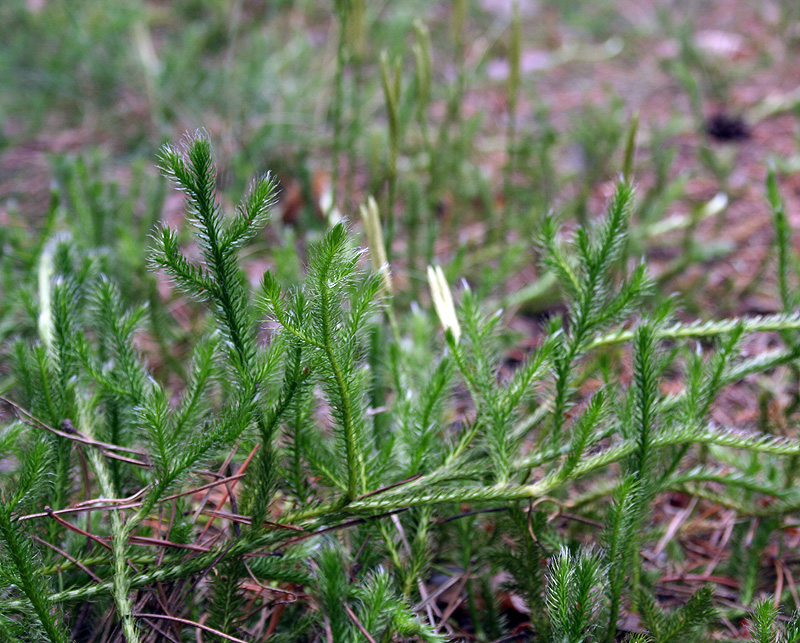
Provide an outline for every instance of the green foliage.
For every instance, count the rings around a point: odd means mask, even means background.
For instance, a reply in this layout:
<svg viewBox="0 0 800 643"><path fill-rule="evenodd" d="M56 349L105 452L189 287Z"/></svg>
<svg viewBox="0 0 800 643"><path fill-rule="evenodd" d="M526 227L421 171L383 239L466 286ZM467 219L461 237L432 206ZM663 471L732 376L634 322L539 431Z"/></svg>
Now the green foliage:
<svg viewBox="0 0 800 643"><path fill-rule="evenodd" d="M594 631L600 627L604 597L602 589L603 567L600 557L592 551L580 551L575 554L563 549L550 561L547 581L546 604L549 614L552 640L580 643L595 640Z"/></svg>
<svg viewBox="0 0 800 643"><path fill-rule="evenodd" d="M651 304L654 285L643 262L629 267L626 257L634 190L621 181L601 221L573 232L568 242L552 218L545 219L538 239L542 260L566 295L566 315L547 321L537 346L513 369L507 368L503 316L472 289L463 287L454 306L443 271L431 269L443 339L432 310L383 307L390 294L383 271L370 271L346 224L338 223L308 248L303 277L284 284L285 269L266 270L255 288L242 256L268 223L278 186L270 174L254 182L238 208L226 212L207 136L199 134L159 154L160 167L185 196L191 237L164 225L154 235L150 259L188 299L181 302L197 317L180 368L158 371L149 364L163 345L147 342L149 311L141 301L129 301L98 254L64 234L53 234L29 264L37 278L25 280L30 319L14 338L11 406L18 418L0 432L2 477L0 634L11 636L22 628L50 643L67 641L77 605L96 600L108 614L84 617L98 637L104 622L117 624L128 643L148 640L154 619L137 614L169 615L149 590L177 592L183 621L167 625L186 637L197 622L220 641L267 635L286 641L331 638L336 641L445 640L457 625L488 641L507 635L511 618L496 592L498 582L529 609L532 639L557 643L618 639L620 617L636 611L648 632L631 640L700 641L716 617L713 593L701 588L678 609L663 610L652 591L657 580L641 554L653 538L646 518L663 494L675 490L732 507L755 520L753 530L734 529L743 602L757 595L762 558L784 516L800 506L797 491L786 483L800 449L797 439L718 426L709 420L719 392L742 377L797 360L793 334L800 326L794 313L741 320L675 322L672 303ZM749 333L780 330L788 347L763 355L744 355L740 346ZM443 607L429 593L436 574L453 577L463 595L463 614ZM588 534L556 520L561 513L595 529L595 547L580 546ZM772 631L775 619L760 606L756 611L757 637ZM677 373L683 388L667 396L662 384ZM610 366L621 358L631 365L627 382Z"/></svg>
<svg viewBox="0 0 800 643"><path fill-rule="evenodd" d="M632 98L647 88L569 108L578 92L595 101L598 89L573 80L598 59L616 57L629 72L652 29L608 0L498 3L338 0L331 6L315 2L113 2L109 0L10 0L0 3L0 161L0 396L0 641L368 641L673 641L717 640L754 605L752 638L765 641L800 641L798 619L779 616L794 600L788 553L800 503L797 487L800 267L779 182L797 161L787 157L767 173L766 195L775 230L774 248L748 283L706 284L734 242L708 242L708 223L737 216L747 195L732 146L720 146L706 130L707 109L724 103L735 75L782 53L774 41L767 56L715 56L698 40L699 9L655 12L667 44L640 57L650 65L654 55L684 91L677 103L657 101L666 126L627 124ZM704 575L727 584L716 596L689 575L668 608L671 571L690 569L683 528L702 540L708 518L724 520L724 547ZM188 123L207 123L211 131L163 148L157 164L185 198L187 218L151 164L152 149L179 136ZM370 217L373 273L346 220L366 200ZM794 8L785 1L753 17L791 39ZM724 318L757 291L759 305L774 297L776 314ZM793 107L795 94L748 109L748 122ZM758 424L730 411L731 398L761 399ZM424 285L426 266L437 265L431 300L450 307L435 314ZM596 203L622 172L603 217ZM287 197L274 218L278 176ZM246 179L266 166L275 170L244 188ZM635 614L644 631L624 636ZM697 186L718 196L696 203Z"/></svg>
<svg viewBox="0 0 800 643"><path fill-rule="evenodd" d="M18 520L18 512L35 505L46 484L45 480L52 465L51 450L43 439L38 439L24 452L21 469L13 484L4 487L0 501L0 593L6 602L21 596L26 600L19 619L13 619L0 611L0 625L8 635L15 632L20 636L31 636L38 640L47 640L53 643L66 643L69 639L62 619L54 613L49 582L42 572L42 564L29 535L24 533Z"/></svg>
<svg viewBox="0 0 800 643"><path fill-rule="evenodd" d="M753 640L759 643L793 643L800 640L800 614L794 613L784 625L777 625L779 611L771 600L764 599L757 602L754 606L749 628Z"/></svg>
<svg viewBox="0 0 800 643"><path fill-rule="evenodd" d="M667 643L673 641L694 641L703 640L705 630L717 614L713 604L713 590L707 586L694 593L683 606L676 610L668 612L659 607L651 595L644 592L638 606L642 620L650 636L650 640L656 643Z"/></svg>

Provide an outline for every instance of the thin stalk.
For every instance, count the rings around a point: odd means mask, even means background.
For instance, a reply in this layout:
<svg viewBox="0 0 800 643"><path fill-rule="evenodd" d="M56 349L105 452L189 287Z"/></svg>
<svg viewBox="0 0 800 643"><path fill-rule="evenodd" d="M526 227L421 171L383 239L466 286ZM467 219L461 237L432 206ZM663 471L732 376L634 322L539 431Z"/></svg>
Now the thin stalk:
<svg viewBox="0 0 800 643"><path fill-rule="evenodd" d="M333 347L333 339L331 326L330 291L327 280L328 263L321 276L322 332L322 348L331 367L342 404L341 412L344 431L348 478L346 497L348 502L355 498L359 493L359 477L363 485L365 480L363 457L358 448L358 438L355 425L355 421L349 389Z"/></svg>
<svg viewBox="0 0 800 643"><path fill-rule="evenodd" d="M128 539L134 528L145 514L142 506L132 518L127 521L123 522L118 511L113 509L110 512L114 576L112 593L125 638L129 643L140 643L140 635L134 616L132 615L133 607L129 594L131 585L128 575ZM113 498L115 495L110 473L99 451L93 449L89 455L91 462L96 474L101 493L106 497ZM88 417L88 409L81 408L80 426L87 435L92 435L91 422ZM148 511L152 504L148 503Z"/></svg>
<svg viewBox="0 0 800 643"><path fill-rule="evenodd" d="M521 51L522 46L521 23L519 7L519 0L513 0L512 11L510 50L509 55L510 69L507 89L508 95L508 119L506 135L506 151L507 161L504 170L504 184L505 206L500 222L498 234L501 246L505 247L508 228L512 214L516 205L513 193L513 181L516 164L517 144L517 118L520 81Z"/></svg>
<svg viewBox="0 0 800 643"><path fill-rule="evenodd" d="M425 242L425 263L430 265L433 261L433 247L436 236L435 216L438 185L437 165L434 161L436 155L432 141L428 116L428 111L430 103L432 82L431 78L432 58L430 36L427 26L421 20L416 20L414 24L416 35L416 41L413 47L415 66L416 97L417 101L416 119L418 123L422 139L423 149L427 164L428 183L425 195L425 213L426 233L424 238Z"/></svg>
<svg viewBox="0 0 800 643"><path fill-rule="evenodd" d="M462 118L461 108L466 84L464 30L467 11L467 0L453 0L452 34L454 50L454 56L457 69L455 84L451 87L446 106L445 117L440 127L437 144L437 154L440 162L436 164L436 182L437 188L442 179L438 166L443 158L447 158L446 165L452 167L454 150L451 145L451 131L459 132ZM449 217L449 230L450 242L453 248L458 248L458 230L457 221ZM456 200L452 207L456 212L460 209L461 204Z"/></svg>
<svg viewBox="0 0 800 643"><path fill-rule="evenodd" d="M386 253L389 263L392 258L392 243L394 239L395 227L395 219L394 215L397 179L397 167L399 152L399 111L401 71L400 61L396 60L390 65L385 51L381 56L380 62L381 68L381 78L388 116L389 134L389 152L387 186L387 215L386 238Z"/></svg>
<svg viewBox="0 0 800 643"><path fill-rule="evenodd" d="M356 143L361 127L364 75L365 35L366 31L365 14L365 0L351 0L351 7L348 17L348 33L350 64L352 71L351 104L351 114L347 146L348 150L348 171L346 189L346 207L348 213L354 210L355 180L357 161L357 154Z"/></svg>
<svg viewBox="0 0 800 643"><path fill-rule="evenodd" d="M347 61L347 48L346 41L349 10L349 3L344 1L340 3L338 2L337 14L339 21L339 35L337 47L336 66L334 81L335 95L334 93L333 115L334 127L333 140L331 182L331 197L327 212L324 212L327 218L336 207L337 191L339 176L339 167L342 144L343 114L344 98L344 71Z"/></svg>

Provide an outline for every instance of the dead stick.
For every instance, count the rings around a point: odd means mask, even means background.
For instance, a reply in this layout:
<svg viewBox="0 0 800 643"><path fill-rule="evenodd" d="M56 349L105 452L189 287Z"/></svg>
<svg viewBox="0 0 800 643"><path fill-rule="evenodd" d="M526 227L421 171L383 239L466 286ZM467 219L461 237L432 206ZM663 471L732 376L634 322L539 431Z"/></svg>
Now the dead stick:
<svg viewBox="0 0 800 643"><path fill-rule="evenodd" d="M95 499L83 501L76 506L52 511L55 515L80 513L90 511L94 511L110 509L124 509L135 508L141 506L141 502L131 502L127 504L123 504L137 497L146 491L146 487L128 498L116 500L112 499ZM192 494L233 480L237 480L246 474L241 473L225 478L179 493L163 498L158 502L164 502ZM22 516L17 520L21 521L30 520L36 518L47 517L50 513L43 512ZM92 506L92 503L121 503L117 505L113 504L98 505Z"/></svg>
<svg viewBox="0 0 800 643"><path fill-rule="evenodd" d="M132 613L132 616L143 619L160 619L178 623L204 630L211 633L236 643L248 643L248 642L225 633L200 623L177 617L159 614L141 613Z"/></svg>
<svg viewBox="0 0 800 643"><path fill-rule="evenodd" d="M376 643L376 642L363 625L349 606L345 603L343 603L344 608L348 615L368 641L370 643Z"/></svg>
<svg viewBox="0 0 800 643"><path fill-rule="evenodd" d="M6 397L0 395L0 400L11 406L18 418L25 423L35 428L41 428L61 437L99 448L108 450L125 452L136 455L145 456L142 452L132 449L95 440L77 431L68 420L64 420L63 426L68 430L59 430L51 427L36 417L19 405Z"/></svg>
<svg viewBox="0 0 800 643"><path fill-rule="evenodd" d="M226 486L223 496L216 506L215 511L219 511L228 499L230 496L230 492L236 486L236 481L233 481L230 488ZM243 475L259 447L259 444L256 444L247 457L239 471ZM199 537L199 540L203 538L213 524L215 518L213 515L204 528Z"/></svg>
<svg viewBox="0 0 800 643"><path fill-rule="evenodd" d="M81 535L90 539L111 551L112 549L111 545L105 542L99 537L72 524L56 515L54 511L49 506L45 506L45 513L64 527Z"/></svg>
<svg viewBox="0 0 800 643"><path fill-rule="evenodd" d="M104 582L85 565L66 552L54 545L46 541L35 535L31 535L31 538L37 542L47 547L66 558L77 566L93 579L96 583L101 583Z"/></svg>

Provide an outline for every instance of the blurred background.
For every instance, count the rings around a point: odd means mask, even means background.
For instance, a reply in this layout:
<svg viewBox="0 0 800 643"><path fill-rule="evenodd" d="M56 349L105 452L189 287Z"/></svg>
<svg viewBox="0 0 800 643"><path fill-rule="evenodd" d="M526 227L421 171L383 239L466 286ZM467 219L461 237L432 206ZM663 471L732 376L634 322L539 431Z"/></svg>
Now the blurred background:
<svg viewBox="0 0 800 643"><path fill-rule="evenodd" d="M290 281L302 263L304 246L340 216L358 224L358 205L375 195L391 241L391 258L400 295L408 301L422 296L426 264L442 261L450 278L467 278L476 289L524 317L536 317L558 303L539 270L531 241L542 216L550 210L578 223L599 214L621 169L626 138L638 114L634 174L639 193L631 253L648 257L667 293L679 289L685 310L697 317L779 311L770 259L773 229L764 189L767 163L775 163L791 222L797 223L800 96L800 4L792 0L686 0L645 2L621 0L290 1L206 0L145 1L77 0L4 0L0 6L0 221L4 240L69 228L82 243L118 254L114 272L132 290L141 289L147 233L160 218L178 226L183 200L166 188L153 164L159 146L203 127L213 140L221 198L239 198L251 177L271 169L282 181L282 199L271 229L250 251L255 274L272 264Z"/></svg>

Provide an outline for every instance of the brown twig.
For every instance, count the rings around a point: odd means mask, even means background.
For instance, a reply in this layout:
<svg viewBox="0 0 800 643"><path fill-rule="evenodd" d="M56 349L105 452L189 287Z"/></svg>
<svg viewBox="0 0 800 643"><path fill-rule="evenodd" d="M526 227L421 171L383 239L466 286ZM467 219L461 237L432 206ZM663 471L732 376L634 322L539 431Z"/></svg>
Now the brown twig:
<svg viewBox="0 0 800 643"><path fill-rule="evenodd" d="M662 576L659 580L659 583L673 582L676 581L713 583L737 589L739 588L739 583L736 579L729 577L716 575L694 574L674 574Z"/></svg>
<svg viewBox="0 0 800 643"><path fill-rule="evenodd" d="M224 478L223 472L226 470L238 449L238 444L235 444L227 455L218 472L213 472L209 471L207 474L218 479ZM192 522L195 523L201 514L201 511L211 496L211 490L209 489L204 496L193 516Z"/></svg>
<svg viewBox="0 0 800 643"><path fill-rule="evenodd" d="M435 524L444 524L466 517L474 515L507 511L508 507L495 507L493 508L488 508L465 511L458 514L437 520Z"/></svg>
<svg viewBox="0 0 800 643"><path fill-rule="evenodd" d="M248 642L215 629L200 623L177 617L159 614L143 613L135 612L132 616L143 619L162 619L200 629L237 643L248 643Z"/></svg>
<svg viewBox="0 0 800 643"><path fill-rule="evenodd" d="M377 495L384 492L398 487L406 484L420 478L423 474L420 473L400 481L391 484L373 491L364 494L357 497L356 500L360 500Z"/></svg>
<svg viewBox="0 0 800 643"><path fill-rule="evenodd" d="M279 603L274 608L270 617L270 621L266 629L262 638L262 641L266 641L276 630L281 616L285 608L286 603Z"/></svg>
<svg viewBox="0 0 800 643"><path fill-rule="evenodd" d="M47 505L45 509L46 514L64 527L87 538L88 538L111 551L112 547L101 538L70 523L59 516Z"/></svg>
<svg viewBox="0 0 800 643"><path fill-rule="evenodd" d="M443 628L446 626L449 619L458 607L467 598L461 594L469 580L470 572L469 568L464 571L457 588L453 593L454 597L441 616L438 628Z"/></svg>
<svg viewBox="0 0 800 643"><path fill-rule="evenodd" d="M143 494L150 487L148 485L132 496L122 499L98 499L86 500L72 507L52 511L55 515L70 514L111 509L127 509L140 507L142 502L128 502ZM224 483L233 480L237 480L245 475L243 473L214 481L186 491L165 497L159 501L164 502L192 494ZM20 521L29 520L37 518L47 517L49 513L43 512L19 517ZM93 505L101 502L108 503L104 505ZM278 523L268 523L276 525L283 526Z"/></svg>
<svg viewBox="0 0 800 643"><path fill-rule="evenodd" d="M166 501L175 499L192 494L232 481L242 478L246 474L242 473L237 473L237 474L227 477L219 479L184 492L179 493L163 498L162 501Z"/></svg>
<svg viewBox="0 0 800 643"><path fill-rule="evenodd" d="M117 451L145 457L147 455L137 450L95 440L81 433L74 428L69 420L65 419L62 425L63 430L59 430L51 427L36 417L19 405L6 397L0 395L0 400L12 407L17 418L26 424L35 428L41 428L61 437L94 447L111 451Z"/></svg>
<svg viewBox="0 0 800 643"><path fill-rule="evenodd" d="M354 526L375 520L395 515L407 511L407 507L396 509L386 513L350 520L330 527L328 527L304 534L286 542L286 546L290 546L307 539L330 532L348 528ZM263 555L254 552L252 555Z"/></svg>
<svg viewBox="0 0 800 643"><path fill-rule="evenodd" d="M170 513L170 517L165 533L164 531L165 536L171 533L174 523L176 511L176 500L172 500L172 509ZM158 534L162 534L163 505L160 505L159 510L159 515ZM162 548L156 560L156 567L161 566L166 549L167 548ZM162 586L159 582L159 588Z"/></svg>
<svg viewBox="0 0 800 643"><path fill-rule="evenodd" d="M418 612L425 608L430 603L437 599L455 584L461 582L464 575L456 575L451 577L435 590L434 592L430 594L418 604L414 608L413 612Z"/></svg>
<svg viewBox="0 0 800 643"><path fill-rule="evenodd" d="M794 580L790 570L788 566L781 563L781 566L785 577L788 583L789 589L794 601L796 609L800 609L800 596L798 596L798 591Z"/></svg>
<svg viewBox="0 0 800 643"><path fill-rule="evenodd" d="M101 583L104 582L85 565L69 554L56 546L46 541L35 535L31 535L31 538L35 541L51 549L73 563L93 579L96 583Z"/></svg>
<svg viewBox="0 0 800 643"><path fill-rule="evenodd" d="M201 513L203 515L208 515L225 519L234 522L248 525L252 524L252 520L249 517L234 513L209 509L204 509ZM277 528L301 532L306 532L307 530L301 527L269 521L264 521L261 526L266 525Z"/></svg>
<svg viewBox="0 0 800 643"><path fill-rule="evenodd" d="M206 553L210 551L208 548L202 546L189 544L177 543L162 539L139 536L130 536L129 541L132 544L157 546L181 549L185 549L195 551Z"/></svg>
<svg viewBox="0 0 800 643"><path fill-rule="evenodd" d="M148 469L152 468L149 463L130 458L117 454L102 447L100 447L102 454L109 458L143 468L147 468ZM99 446L95 444L91 446Z"/></svg>
<svg viewBox="0 0 800 643"><path fill-rule="evenodd" d="M229 499L234 488L238 480L232 482L230 486L227 485L222 497L215 508L215 511L219 511ZM248 455L239 471L239 474L244 474L252 459L259 448L259 444L256 444ZM213 524L215 518L213 515L210 521L206 524L199 537L200 541L203 538ZM224 465L227 467L229 463Z"/></svg>
<svg viewBox="0 0 800 643"><path fill-rule="evenodd" d="M774 591L773 604L776 610L780 607L784 581L784 576L782 572L782 568L779 561L777 559L774 564L776 575L776 587Z"/></svg>
<svg viewBox="0 0 800 643"><path fill-rule="evenodd" d="M343 606L346 612L351 619L359 630L362 633L369 643L376 643L375 639L371 636L352 610L346 603L343 603Z"/></svg>
<svg viewBox="0 0 800 643"><path fill-rule="evenodd" d="M179 639L177 639L170 634L166 632L159 627L153 623L148 623L149 626L157 633L172 643L180 643Z"/></svg>
<svg viewBox="0 0 800 643"><path fill-rule="evenodd" d="M109 505L81 506L71 507L57 510L53 510L22 516L17 520L22 521L51 516L56 516L74 514L111 509L126 509L139 507L142 504L138 502L124 505L117 505L113 504Z"/></svg>
<svg viewBox="0 0 800 643"><path fill-rule="evenodd" d="M257 578L247 563L244 563L245 568L253 582L262 590L272 592L283 594L292 597L287 600L281 602L285 604L290 604L298 601L296 593L291 591L263 584Z"/></svg>

